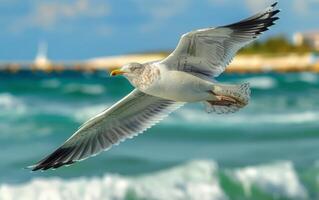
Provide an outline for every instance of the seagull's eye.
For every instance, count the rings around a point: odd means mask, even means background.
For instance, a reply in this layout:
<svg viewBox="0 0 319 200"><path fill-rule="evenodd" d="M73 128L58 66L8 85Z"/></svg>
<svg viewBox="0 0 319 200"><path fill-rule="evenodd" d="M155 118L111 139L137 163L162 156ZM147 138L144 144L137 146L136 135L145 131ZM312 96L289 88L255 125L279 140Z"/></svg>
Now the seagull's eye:
<svg viewBox="0 0 319 200"><path fill-rule="evenodd" d="M138 68L134 66L135 67L131 67L131 71L133 72L137 70Z"/></svg>

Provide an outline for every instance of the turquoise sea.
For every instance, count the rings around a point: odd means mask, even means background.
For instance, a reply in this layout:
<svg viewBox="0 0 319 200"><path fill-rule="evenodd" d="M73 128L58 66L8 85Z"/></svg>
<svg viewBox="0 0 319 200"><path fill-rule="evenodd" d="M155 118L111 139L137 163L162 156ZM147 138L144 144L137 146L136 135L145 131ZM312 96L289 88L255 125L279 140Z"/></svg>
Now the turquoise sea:
<svg viewBox="0 0 319 200"><path fill-rule="evenodd" d="M186 199L211 200L258 200L319 199L319 75L310 73L272 74L223 74L217 81L234 83L248 81L252 87L252 97L248 107L235 114L226 115L206 114L201 104L191 104L185 106L145 133L133 139L128 140L97 156L71 166L49 171L32 173L25 167L34 163L52 151L73 133L81 123L108 107L133 89L123 77L110 78L106 72L86 73L65 72L45 74L47 73L22 71L16 74L0 73L0 200L37 200L82 199L91 200L106 199L119 200L145 199L182 200Z"/></svg>

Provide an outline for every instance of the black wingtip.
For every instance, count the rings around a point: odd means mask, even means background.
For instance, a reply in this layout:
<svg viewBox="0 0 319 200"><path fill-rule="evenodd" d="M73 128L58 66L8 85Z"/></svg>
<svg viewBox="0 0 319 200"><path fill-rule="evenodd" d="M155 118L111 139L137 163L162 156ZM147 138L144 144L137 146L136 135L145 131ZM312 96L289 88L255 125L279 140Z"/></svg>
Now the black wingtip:
<svg viewBox="0 0 319 200"><path fill-rule="evenodd" d="M277 2L274 3L270 6L274 8L278 3L279 2Z"/></svg>
<svg viewBox="0 0 319 200"><path fill-rule="evenodd" d="M273 16L277 14L282 10L278 9L273 11L272 10L271 16Z"/></svg>
<svg viewBox="0 0 319 200"><path fill-rule="evenodd" d="M34 165L27 168L31 169L32 172L37 171L41 169L41 166L39 165Z"/></svg>
<svg viewBox="0 0 319 200"><path fill-rule="evenodd" d="M32 172L32 170L35 166L36 165L31 165L29 166L24 167L21 169L26 170L31 170Z"/></svg>
<svg viewBox="0 0 319 200"><path fill-rule="evenodd" d="M27 167L27 169L31 169L32 172L37 171L45 171L49 169L50 169L54 170L63 166L68 166L75 163L77 161L67 161L69 162L64 162L58 163L51 165L45 165L41 164Z"/></svg>
<svg viewBox="0 0 319 200"><path fill-rule="evenodd" d="M251 33L251 37L255 39L259 35L268 30L271 26L275 24L274 22L278 20L280 18L276 15L281 11L278 9L274 9L274 7L279 3L277 2L273 3L270 10L268 6L268 9L253 16L235 23L225 26L223 27L227 27L233 29L233 30L242 33L246 33L248 36L250 32Z"/></svg>
<svg viewBox="0 0 319 200"><path fill-rule="evenodd" d="M74 163L76 161L70 160L68 161L62 160L74 149L70 148L59 148L47 157L42 160L36 164L32 166L28 167L31 168L31 171L46 170L53 168L54 169L58 168L64 165L69 165Z"/></svg>
<svg viewBox="0 0 319 200"><path fill-rule="evenodd" d="M40 166L36 166L31 169L32 172L40 170L42 168Z"/></svg>
<svg viewBox="0 0 319 200"><path fill-rule="evenodd" d="M278 17L273 17L272 20L274 21L276 21L280 18Z"/></svg>

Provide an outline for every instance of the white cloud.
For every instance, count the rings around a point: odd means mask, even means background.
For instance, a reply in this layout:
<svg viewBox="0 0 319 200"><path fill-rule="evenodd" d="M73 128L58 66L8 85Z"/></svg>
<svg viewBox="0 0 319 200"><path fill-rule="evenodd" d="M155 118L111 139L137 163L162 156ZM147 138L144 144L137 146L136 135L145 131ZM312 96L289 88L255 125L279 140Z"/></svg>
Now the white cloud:
<svg viewBox="0 0 319 200"><path fill-rule="evenodd" d="M253 13L254 13L258 12L262 10L268 6L269 6L275 2L277 1L275 0L239 0L245 4L249 11ZM221 5L222 4L227 5L225 4L231 5L233 4L233 0L207 0L214 5L217 4Z"/></svg>
<svg viewBox="0 0 319 200"><path fill-rule="evenodd" d="M268 6L269 6L276 1L268 0L245 0L245 2L249 10L253 13L258 12L262 10Z"/></svg>
<svg viewBox="0 0 319 200"><path fill-rule="evenodd" d="M155 1L143 0L136 0L136 2L138 6L141 11L149 16L149 21L141 26L141 31L146 32L155 30L170 19L175 16L186 10L189 4L189 0L159 0Z"/></svg>
<svg viewBox="0 0 319 200"><path fill-rule="evenodd" d="M306 16L313 15L317 15L318 17L319 0L294 0L293 3L293 8L296 13L300 15Z"/></svg>
<svg viewBox="0 0 319 200"><path fill-rule="evenodd" d="M11 29L14 31L20 31L32 27L36 27L44 29L49 29L54 28L55 25L66 20L73 20L79 17L84 17L95 18L99 17L104 16L110 13L110 7L105 3L100 2L92 0L76 0L67 3L65 2L50 1L46 2L40 1L35 4L27 15L20 18L12 25Z"/></svg>

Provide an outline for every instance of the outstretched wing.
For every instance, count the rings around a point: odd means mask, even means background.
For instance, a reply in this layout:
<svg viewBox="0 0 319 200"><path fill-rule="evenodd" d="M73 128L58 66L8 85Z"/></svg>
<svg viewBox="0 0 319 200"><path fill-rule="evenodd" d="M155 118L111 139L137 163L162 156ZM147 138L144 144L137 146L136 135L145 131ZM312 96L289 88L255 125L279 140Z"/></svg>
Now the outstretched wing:
<svg viewBox="0 0 319 200"><path fill-rule="evenodd" d="M275 21L280 18L274 16L280 11L275 8L277 2L261 12L253 16L239 22L232 24L215 28L201 29L184 34L181 38L175 50L165 59L160 63L162 63L172 70L176 70L188 72L199 76L210 77L212 76L216 77L220 75L231 61L239 49L240 49L257 38L261 33L267 30L269 26L273 25Z"/></svg>
<svg viewBox="0 0 319 200"><path fill-rule="evenodd" d="M40 161L36 165L32 166L32 171L41 170L46 170L50 168L57 168L61 166L71 164L97 154L104 150L108 150L113 144L117 144L126 139L137 135L158 122L169 114L183 105L184 103L168 100L148 95L136 89L111 107L103 112L94 117L85 123L60 147L51 154Z"/></svg>

